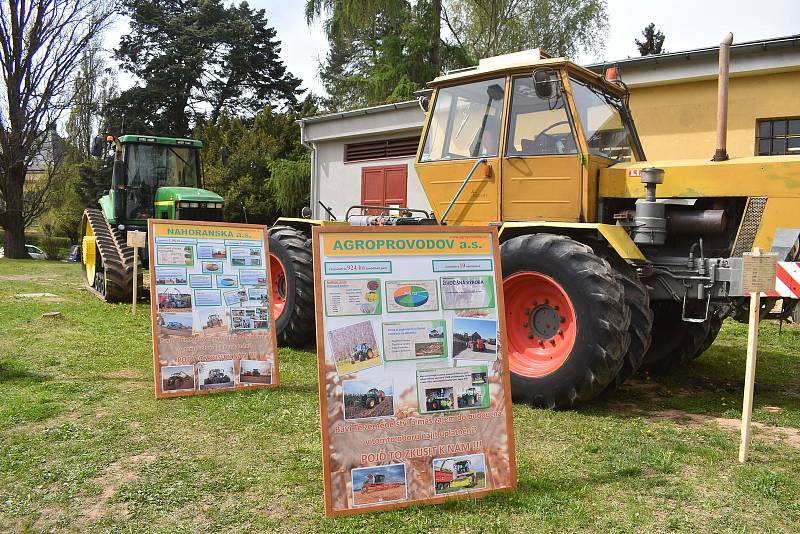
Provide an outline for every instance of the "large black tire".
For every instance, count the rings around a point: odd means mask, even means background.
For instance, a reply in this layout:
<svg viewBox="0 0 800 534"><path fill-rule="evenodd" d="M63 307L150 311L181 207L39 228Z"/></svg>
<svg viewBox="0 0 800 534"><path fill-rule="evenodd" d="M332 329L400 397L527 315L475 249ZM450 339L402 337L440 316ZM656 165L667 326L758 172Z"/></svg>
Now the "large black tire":
<svg viewBox="0 0 800 534"><path fill-rule="evenodd" d="M84 283L86 288L100 298L109 302L125 302L131 300L133 288L133 249L124 245L124 241L119 231L109 225L101 210L95 209L85 209L81 223L81 236L87 235L87 228L90 228L96 243L96 267L97 275L94 280L88 280L86 265L82 263ZM138 282L141 284L141 277Z"/></svg>
<svg viewBox="0 0 800 534"><path fill-rule="evenodd" d="M609 392L615 390L638 371L650 346L653 323L653 313L651 308L648 290L641 281L635 268L623 260L614 256L608 259L615 271L615 278L623 285L625 302L632 313L629 331L630 337L630 343L621 368L607 388Z"/></svg>
<svg viewBox="0 0 800 534"><path fill-rule="evenodd" d="M504 242L501 248L502 268L504 279L518 273L537 273L547 276L559 284L568 297L575 311L575 341L569 354L558 368L542 376L527 376L511 371L512 396L513 400L547 408L569 408L580 402L590 400L602 392L619 371L629 344L630 311L625 303L623 286L614 276L614 272L608 262L594 253L590 247L564 236L548 234L534 234L517 237ZM516 311L506 305L507 328L518 328L523 317L512 316ZM513 342L509 340L509 350L516 350Z"/></svg>
<svg viewBox="0 0 800 534"><path fill-rule="evenodd" d="M710 319L702 323L692 322L686 322L682 320L682 303L670 301L660 301L653 304L654 315L651 345L644 358L641 369L653 372L663 372L676 365L688 362L701 353L701 349L709 336L711 325Z"/></svg>
<svg viewBox="0 0 800 534"><path fill-rule="evenodd" d="M282 295L273 296L273 301L281 297L284 302L283 312L275 319L278 343L284 346L300 347L313 345L315 341L315 311L312 246L310 237L300 230L288 226L278 225L269 229L269 243L270 255L279 262L283 269L285 281L280 284L283 289Z"/></svg>
<svg viewBox="0 0 800 534"><path fill-rule="evenodd" d="M700 356L712 346L721 329L724 319L719 310L713 307L708 321L709 325L708 331L705 338L700 345L695 353L689 356L689 360L694 360Z"/></svg>

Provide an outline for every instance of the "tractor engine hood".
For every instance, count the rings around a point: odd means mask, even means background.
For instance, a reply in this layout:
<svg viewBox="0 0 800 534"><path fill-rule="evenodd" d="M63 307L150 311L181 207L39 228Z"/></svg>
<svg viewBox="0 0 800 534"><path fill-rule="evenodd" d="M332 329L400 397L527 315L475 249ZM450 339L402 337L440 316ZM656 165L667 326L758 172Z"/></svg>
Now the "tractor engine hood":
<svg viewBox="0 0 800 534"><path fill-rule="evenodd" d="M159 187L156 193L156 202L175 202L180 201L221 203L224 199L219 195L207 190L195 188L181 187Z"/></svg>

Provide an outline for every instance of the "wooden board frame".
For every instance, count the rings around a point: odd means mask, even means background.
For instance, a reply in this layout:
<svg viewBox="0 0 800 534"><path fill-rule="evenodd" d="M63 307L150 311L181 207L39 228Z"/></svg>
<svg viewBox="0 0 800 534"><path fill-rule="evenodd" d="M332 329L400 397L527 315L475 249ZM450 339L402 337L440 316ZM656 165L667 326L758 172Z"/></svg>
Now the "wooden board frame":
<svg viewBox="0 0 800 534"><path fill-rule="evenodd" d="M317 226L312 229L313 263L314 272L318 382L320 405L320 431L322 442L324 501L326 515L334 517L402 508L415 505L436 504L453 500L474 499L499 491L513 491L517 486L516 454L512 407L509 364L507 354L508 342L506 330L504 296L502 289L502 272L500 266L499 238L497 228L492 226L381 226L371 227L343 226L321 227ZM342 510L334 510L332 501L331 454L330 441L327 430L329 426L327 393L326 389L324 313L324 306L322 286L322 264L321 235L341 233L487 233L491 235L492 255L496 289L495 293L497 314L501 344L497 356L502 362L502 374L504 398L505 424L507 430L508 458L511 484L506 487L473 491L410 501L394 502L378 505L368 505Z"/></svg>
<svg viewBox="0 0 800 534"><path fill-rule="evenodd" d="M277 346L277 335L274 318L271 309L269 317L272 349L274 356L272 374L272 382L268 384L253 384L245 386L238 384L231 388L220 389L200 390L197 383L193 391L186 390L171 392L161 392L161 375L159 359L159 337L157 333L156 319L158 311L158 300L156 291L155 262L156 257L155 240L155 225L161 224L174 224L190 226L236 228L260 231L262 238L267 282L266 287L270 309L273 301L270 266L270 258L267 226L251 224L201 221L148 219L148 232L147 232L150 275L149 279L151 310L151 329L153 345L154 392L157 399L221 393L264 388L274 388L280 386L280 375L279 356ZM190 281L187 274L187 286ZM199 258L194 258L196 264Z"/></svg>

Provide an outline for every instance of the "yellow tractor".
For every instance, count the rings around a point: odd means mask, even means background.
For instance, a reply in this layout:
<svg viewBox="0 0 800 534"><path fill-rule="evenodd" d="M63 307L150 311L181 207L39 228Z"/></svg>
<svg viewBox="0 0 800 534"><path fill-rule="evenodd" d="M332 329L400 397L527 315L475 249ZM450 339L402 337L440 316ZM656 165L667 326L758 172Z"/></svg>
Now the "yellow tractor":
<svg viewBox="0 0 800 534"><path fill-rule="evenodd" d="M727 45L722 44L717 149L707 160L647 161L627 104L627 88L610 71L601 76L564 59L529 51L482 60L478 66L441 76L429 83L432 90L415 168L434 212L425 218L408 212L401 217L360 215L347 218L350 224L402 224L497 225L499 230L513 399L549 408L569 407L619 385L643 365L653 370L691 361L712 345L724 318L742 305L742 254L756 246L779 253L779 261L797 261L800 205L800 156L776 156L729 159L725 147L727 92ZM299 244L312 225L331 222L285 219L276 223ZM791 313L797 301L784 300L784 315ZM301 282L310 274L291 271Z"/></svg>

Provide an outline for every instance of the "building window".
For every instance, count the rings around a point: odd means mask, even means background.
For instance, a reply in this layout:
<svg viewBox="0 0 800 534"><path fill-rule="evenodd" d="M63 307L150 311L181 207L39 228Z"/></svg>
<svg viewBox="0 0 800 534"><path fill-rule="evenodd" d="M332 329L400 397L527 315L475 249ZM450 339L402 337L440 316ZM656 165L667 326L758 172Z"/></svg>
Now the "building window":
<svg viewBox="0 0 800 534"><path fill-rule="evenodd" d="M757 120L756 154L760 156L795 154L800 154L800 118L782 118L776 119Z"/></svg>
<svg viewBox="0 0 800 534"><path fill-rule="evenodd" d="M419 141L419 137L413 137L401 138L367 142L346 144L344 152L344 159L345 163L397 157L410 157L415 155Z"/></svg>

